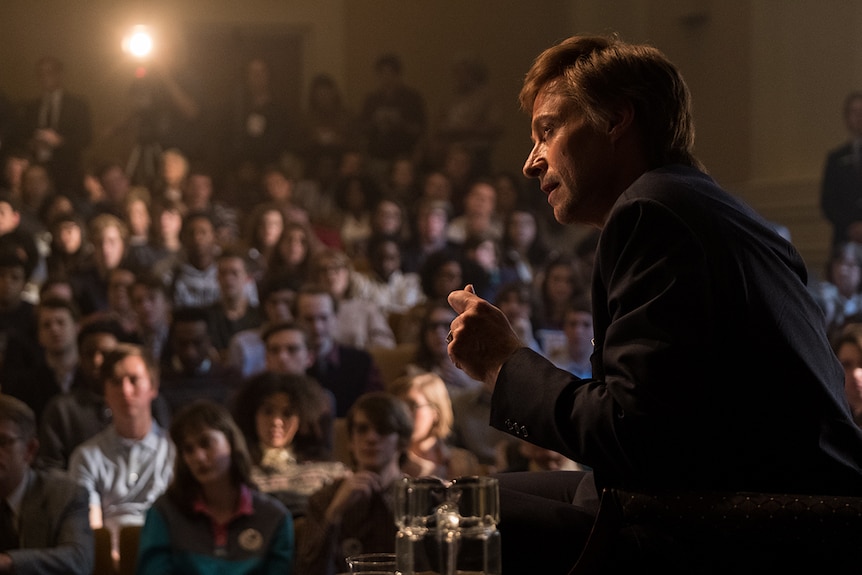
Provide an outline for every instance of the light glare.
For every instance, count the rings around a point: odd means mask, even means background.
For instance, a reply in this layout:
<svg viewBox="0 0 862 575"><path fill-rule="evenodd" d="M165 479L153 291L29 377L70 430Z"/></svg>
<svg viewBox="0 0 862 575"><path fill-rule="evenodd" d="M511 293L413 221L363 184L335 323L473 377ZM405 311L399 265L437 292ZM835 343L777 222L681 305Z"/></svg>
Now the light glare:
<svg viewBox="0 0 862 575"><path fill-rule="evenodd" d="M134 57L140 59L145 58L151 54L153 47L153 40L152 36L146 28L142 26L136 26L125 39L123 45L125 51Z"/></svg>

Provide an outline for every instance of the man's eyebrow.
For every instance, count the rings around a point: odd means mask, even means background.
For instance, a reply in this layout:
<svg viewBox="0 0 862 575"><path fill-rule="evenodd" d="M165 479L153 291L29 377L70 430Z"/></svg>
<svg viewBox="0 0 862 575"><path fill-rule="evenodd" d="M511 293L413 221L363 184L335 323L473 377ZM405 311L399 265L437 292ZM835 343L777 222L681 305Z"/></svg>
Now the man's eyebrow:
<svg viewBox="0 0 862 575"><path fill-rule="evenodd" d="M554 120L559 117L559 114L555 112L544 112L532 117L531 123L531 128L535 127L538 124L545 122Z"/></svg>

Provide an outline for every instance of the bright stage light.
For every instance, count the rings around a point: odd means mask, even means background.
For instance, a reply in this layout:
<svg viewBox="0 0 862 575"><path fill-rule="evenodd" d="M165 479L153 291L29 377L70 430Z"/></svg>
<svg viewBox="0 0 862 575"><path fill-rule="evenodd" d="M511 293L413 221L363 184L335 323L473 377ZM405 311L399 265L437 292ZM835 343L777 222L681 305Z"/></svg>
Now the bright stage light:
<svg viewBox="0 0 862 575"><path fill-rule="evenodd" d="M123 50L132 56L139 59L145 59L152 53L154 46L153 36L147 27L138 25L134 27L127 36L123 39Z"/></svg>

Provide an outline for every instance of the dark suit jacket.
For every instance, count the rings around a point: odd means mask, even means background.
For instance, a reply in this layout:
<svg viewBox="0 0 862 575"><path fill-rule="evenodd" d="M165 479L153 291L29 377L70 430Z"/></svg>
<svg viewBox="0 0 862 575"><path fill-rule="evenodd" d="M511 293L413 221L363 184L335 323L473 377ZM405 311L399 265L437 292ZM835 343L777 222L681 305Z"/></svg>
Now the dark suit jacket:
<svg viewBox="0 0 862 575"><path fill-rule="evenodd" d="M68 476L55 472L34 471L31 482L23 498L20 511L19 534L21 542L21 549L6 551L12 559L14 570L17 575L90 575L93 569L94 557L93 533L89 521L89 497L86 489L78 485Z"/></svg>
<svg viewBox="0 0 862 575"><path fill-rule="evenodd" d="M63 144L54 150L50 161L46 165L53 178L58 191L65 191L71 186L81 186L83 152L92 141L92 125L89 104L83 99L63 90L60 106L60 113L56 130L64 139ZM39 116L42 103L42 96L27 102L24 107L21 136L25 144L39 127Z"/></svg>
<svg viewBox="0 0 862 575"><path fill-rule="evenodd" d="M321 358L317 358L314 364L306 370L307 375L315 379L325 388L334 394L336 405L336 417L345 417L349 409L361 394L372 391L382 391L384 387L379 369L371 355L365 350L337 344L325 359L325 369L322 365Z"/></svg>
<svg viewBox="0 0 862 575"><path fill-rule="evenodd" d="M821 184L821 208L825 216L833 226L833 247L847 238L847 228L853 221L862 221L862 166L855 165L852 144L848 143L830 152L827 157Z"/></svg>
<svg viewBox="0 0 862 575"><path fill-rule="evenodd" d="M615 203L598 242L592 292L595 329L594 380L579 380L527 349L519 350L501 369L492 400L491 425L562 453L593 468L599 489L605 485L645 489L706 489L854 495L862 493L862 432L852 421L843 388L843 371L827 341L820 312L806 288L806 268L794 247L776 234L767 222L701 172L679 165L644 173Z"/></svg>

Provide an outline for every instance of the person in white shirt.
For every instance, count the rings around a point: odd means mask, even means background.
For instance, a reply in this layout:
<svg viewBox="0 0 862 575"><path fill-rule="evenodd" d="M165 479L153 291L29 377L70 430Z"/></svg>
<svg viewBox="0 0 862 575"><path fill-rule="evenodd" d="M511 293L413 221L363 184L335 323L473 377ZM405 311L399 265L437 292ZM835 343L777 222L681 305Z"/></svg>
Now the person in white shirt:
<svg viewBox="0 0 862 575"><path fill-rule="evenodd" d="M125 525L142 525L147 510L164 491L172 478L175 448L167 433L152 417L151 405L158 395L159 385L153 364L139 345L120 344L105 355L101 371L106 403L112 412L112 424L76 448L70 458L69 473L81 485L88 489L90 496L90 521L93 528L108 527L112 534L113 551L116 555L119 529Z"/></svg>

